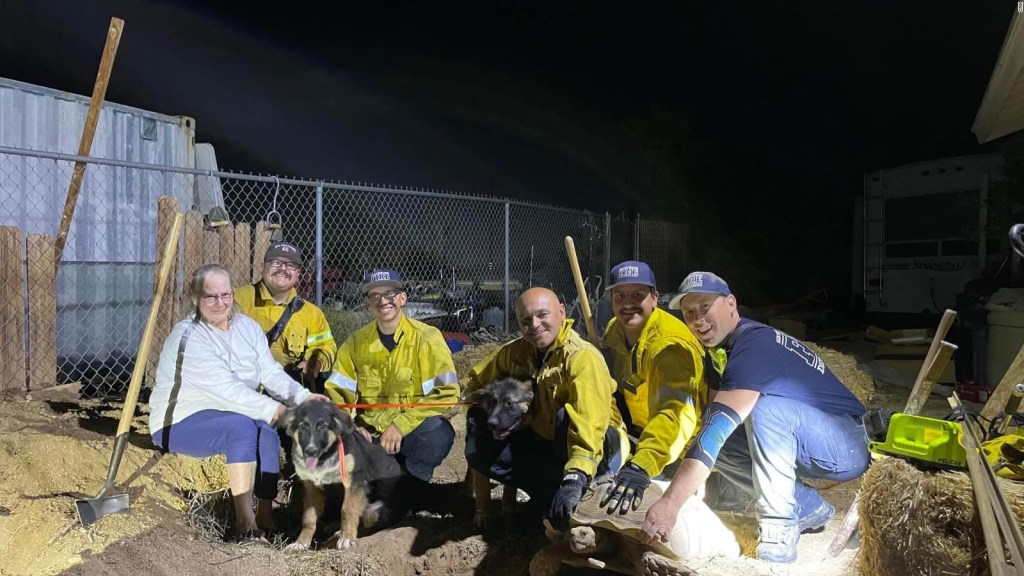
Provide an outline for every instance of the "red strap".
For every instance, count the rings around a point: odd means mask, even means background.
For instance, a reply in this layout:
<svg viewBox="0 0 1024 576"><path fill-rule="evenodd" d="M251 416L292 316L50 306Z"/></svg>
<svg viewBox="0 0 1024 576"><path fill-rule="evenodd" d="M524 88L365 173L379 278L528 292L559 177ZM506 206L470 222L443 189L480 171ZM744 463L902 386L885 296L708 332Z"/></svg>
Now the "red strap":
<svg viewBox="0 0 1024 576"><path fill-rule="evenodd" d="M339 454L339 460L340 474L343 484L346 480L347 476L345 466L345 454L343 441L341 437L338 438L339 444L338 452Z"/></svg>

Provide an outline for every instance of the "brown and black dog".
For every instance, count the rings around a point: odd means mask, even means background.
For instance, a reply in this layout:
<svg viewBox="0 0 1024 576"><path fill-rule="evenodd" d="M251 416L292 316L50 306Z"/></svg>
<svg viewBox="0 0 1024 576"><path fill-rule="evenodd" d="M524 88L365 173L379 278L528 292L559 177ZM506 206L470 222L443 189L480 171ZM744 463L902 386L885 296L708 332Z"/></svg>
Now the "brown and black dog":
<svg viewBox="0 0 1024 576"><path fill-rule="evenodd" d="M499 440L506 439L513 433L529 425L529 412L534 396L533 382L509 378L503 378L492 382L470 394L466 399L471 405L467 412L467 436L487 435ZM489 528L490 521L490 479L474 470L469 470L470 478L475 502L474 524L481 529ZM506 485L502 494L502 513L509 513L515 504L517 490Z"/></svg>
<svg viewBox="0 0 1024 576"><path fill-rule="evenodd" d="M336 486L343 488L343 501L340 514L341 524L337 536L337 549L349 548L355 544L360 521L367 528L391 523L389 502L393 495L395 485L402 473L401 468L394 456L387 454L379 444L371 442L358 433L350 416L329 402L310 401L287 410L281 425L292 440L292 459L296 473L303 485L303 511L300 532L295 542L288 546L287 550L306 550L312 543L318 521L324 510L326 489ZM344 458L344 476L342 472L339 445L343 446Z"/></svg>

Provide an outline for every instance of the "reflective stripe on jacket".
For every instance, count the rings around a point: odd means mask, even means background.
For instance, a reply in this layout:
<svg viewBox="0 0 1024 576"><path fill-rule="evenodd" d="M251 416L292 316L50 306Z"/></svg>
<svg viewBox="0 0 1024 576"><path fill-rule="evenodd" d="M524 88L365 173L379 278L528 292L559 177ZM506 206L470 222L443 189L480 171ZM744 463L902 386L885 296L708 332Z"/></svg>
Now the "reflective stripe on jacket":
<svg viewBox="0 0 1024 576"><path fill-rule="evenodd" d="M326 386L326 392L336 403L353 404L407 404L420 402L435 403L451 402L453 406L364 408L356 410L356 423L382 433L393 423L404 436L411 432L428 417L442 414L459 402L460 391L457 375L449 348L439 330L403 315L394 335L396 346L390 353L380 340L375 319L353 333L342 343Z"/></svg>
<svg viewBox="0 0 1024 576"><path fill-rule="evenodd" d="M480 388L494 380L504 377L513 377L536 382L535 398L531 408L531 428L538 436L550 440L554 438L556 412L564 406L570 422L568 432L568 460L563 471L578 469L593 478L602 456L604 435L610 426L615 427L623 444L623 458L628 457L628 443L621 417L612 397L615 386L600 351L572 330L572 321L566 319L555 341L546 352L538 367L537 349L521 338L511 341L503 346L494 354L471 369L467 392Z"/></svg>
<svg viewBox="0 0 1024 576"><path fill-rule="evenodd" d="M614 317L609 323L602 342L603 346L611 352L611 370L629 409L632 423L640 432L635 454L631 461L653 477L661 473L666 466L678 459L700 426L703 410L707 403L708 389L704 379L703 347L682 321L657 307L648 319L635 346L627 350L624 329Z"/></svg>
<svg viewBox="0 0 1024 576"><path fill-rule="evenodd" d="M335 359L337 346L322 310L307 300L302 307L292 315L280 337L270 347L272 355L281 365L287 367L310 358L317 353L322 372L329 370ZM285 304L276 304L262 281L257 284L259 291L252 285L240 286L234 290L234 300L244 314L254 319L263 329L265 333L272 329L284 312L289 303L296 297L295 288L291 289Z"/></svg>

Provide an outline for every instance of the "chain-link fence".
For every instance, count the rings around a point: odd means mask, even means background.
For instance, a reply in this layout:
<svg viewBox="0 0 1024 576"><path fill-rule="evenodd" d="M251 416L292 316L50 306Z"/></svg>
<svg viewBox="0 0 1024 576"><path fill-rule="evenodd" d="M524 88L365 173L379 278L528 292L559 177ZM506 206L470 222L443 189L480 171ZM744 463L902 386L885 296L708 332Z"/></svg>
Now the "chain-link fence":
<svg viewBox="0 0 1024 576"><path fill-rule="evenodd" d="M573 236L586 288L594 301L600 296L611 264L636 257L650 262L658 277L661 291L671 291L685 272L685 247L681 225L508 200L429 191L205 171L88 158L0 147L0 244L5 272L0 286L0 389L24 390L80 381L86 396L121 392L128 382L152 299L160 223L166 223L165 209L187 211L179 263L169 289L171 311L162 315L157 340L188 308L183 292L184 277L200 264L217 260L233 269L236 284L259 280L261 258L271 238L280 236L300 246L308 263L299 287L300 294L327 310L353 314L359 322L366 318L358 287L366 270L383 266L399 270L410 295L407 313L449 331L472 332L489 326L514 332L513 301L528 286L549 286L565 300L572 314L579 301L564 249L564 237ZM83 162L85 174L61 263L53 263L53 241L75 163ZM233 223L211 230L210 220L191 208L222 203ZM161 205L158 217L159 197L175 199Z"/></svg>

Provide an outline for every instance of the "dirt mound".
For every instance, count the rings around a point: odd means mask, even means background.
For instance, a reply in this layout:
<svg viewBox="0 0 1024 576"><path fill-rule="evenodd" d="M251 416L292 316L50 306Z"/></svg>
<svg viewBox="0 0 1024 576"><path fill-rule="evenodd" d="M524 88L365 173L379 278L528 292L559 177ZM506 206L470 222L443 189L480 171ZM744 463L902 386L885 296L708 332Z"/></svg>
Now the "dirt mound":
<svg viewBox="0 0 1024 576"><path fill-rule="evenodd" d="M270 548L241 547L205 536L187 524L186 513L189 491L213 492L226 486L223 458L197 459L161 453L151 444L143 415L136 418L113 493L129 493L132 505L128 514L106 516L86 530L79 525L73 500L94 496L104 480L121 407L118 402L80 401L74 389L65 387L23 397L8 397L0 401L0 575L43 574L207 574L236 575L305 574L359 574L373 576L410 576L426 574L475 574L522 576L533 554L547 543L540 525L499 529L482 535L472 524L472 502L465 492L464 416L457 412L451 417L457 432L455 446L437 471L424 503L425 511L392 529L360 536L356 548L340 551L330 548L290 554L281 549L298 530L298 506L290 503L289 480L283 480L277 518L284 535ZM854 574L856 562L851 552L825 561L823 553L838 523L834 521L827 532L802 538L799 563L786 567L770 566L747 558L713 561L701 574L818 576L822 574ZM748 515L725 514L723 518L736 532L746 554L753 554L755 524ZM843 515L852 499L855 482L828 489L824 495ZM567 573L596 574L592 570L578 569Z"/></svg>

